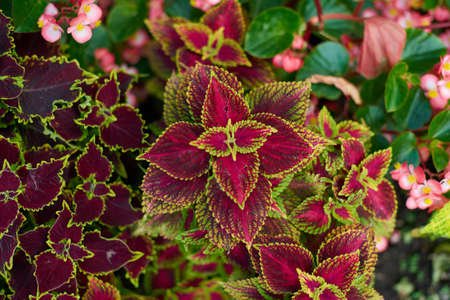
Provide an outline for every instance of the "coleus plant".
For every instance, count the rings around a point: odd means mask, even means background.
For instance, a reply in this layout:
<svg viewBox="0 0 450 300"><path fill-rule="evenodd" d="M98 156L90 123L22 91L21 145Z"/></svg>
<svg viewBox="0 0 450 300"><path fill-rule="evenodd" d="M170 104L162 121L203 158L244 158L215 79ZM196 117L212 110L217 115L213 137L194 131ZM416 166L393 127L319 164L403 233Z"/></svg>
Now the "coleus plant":
<svg viewBox="0 0 450 300"><path fill-rule="evenodd" d="M164 114L166 123L170 125L141 158L151 162L142 184L144 197L148 199L146 206L147 212L151 215L170 214L190 207L194 209L200 230L206 230L212 242L228 249L239 240L250 244L264 223L269 211L279 209L271 197L272 183L277 184L283 177L304 167L319 155L327 144L326 140L303 126L307 107L310 87L307 83L298 82L288 83L270 83L256 88L244 95L242 85L234 75L218 67L199 64L183 73L170 78L166 87Z"/></svg>
<svg viewBox="0 0 450 300"><path fill-rule="evenodd" d="M256 85L273 81L273 75L270 67L265 61L252 57L245 53L241 46L246 30L246 21L240 3L236 0L226 0L208 10L197 23L179 17L173 18L163 18L147 21L147 25L158 44L149 47L149 59L154 67L162 64L161 70L173 69L175 64L180 72L194 66L196 63L209 64L222 67L233 73L242 81L248 85ZM166 71L161 73L171 74ZM164 58L165 55L171 59Z"/></svg>
<svg viewBox="0 0 450 300"><path fill-rule="evenodd" d="M0 13L0 58L2 74L0 78L0 128L0 270L3 293L12 299L77 299L90 279L86 300L111 295L117 299L118 291L112 292L105 284L93 277L108 274L122 268L132 282L136 283L140 275L148 264L152 248L152 241L144 236L133 236L130 226L142 217L142 213L131 204L136 195L131 192L129 165L124 163L127 153L141 149L146 145L142 121L136 109L122 103L125 93L130 87L133 77L121 71L100 77L81 69L76 62L60 57L21 56L15 49L10 20Z"/></svg>

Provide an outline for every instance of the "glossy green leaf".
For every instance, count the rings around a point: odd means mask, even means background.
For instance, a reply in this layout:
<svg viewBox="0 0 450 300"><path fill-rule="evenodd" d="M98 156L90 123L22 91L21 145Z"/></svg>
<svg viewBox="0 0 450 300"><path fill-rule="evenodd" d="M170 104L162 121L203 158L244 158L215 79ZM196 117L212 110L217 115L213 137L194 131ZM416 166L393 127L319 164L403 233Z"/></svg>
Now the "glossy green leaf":
<svg viewBox="0 0 450 300"><path fill-rule="evenodd" d="M387 76L384 72L381 75L371 80L365 80L361 86L360 95L365 105L366 104L379 104L384 103L384 97L385 87Z"/></svg>
<svg viewBox="0 0 450 300"><path fill-rule="evenodd" d="M407 129L413 130L418 129L422 127L430 120L432 113L431 107L429 101L425 96L422 90L418 88L414 88L409 91L408 96L403 106L392 115L396 123L398 129L402 130Z"/></svg>
<svg viewBox="0 0 450 300"><path fill-rule="evenodd" d="M187 19L191 19L195 16L201 15L201 11L198 10L192 7L190 3L190 0L165 0L164 3L164 9L167 14L172 17L182 17Z"/></svg>
<svg viewBox="0 0 450 300"><path fill-rule="evenodd" d="M407 132L400 135L392 141L392 152L393 156L392 161L393 163L398 162L402 162L406 161L410 164L418 165L420 161L418 152L417 147L417 141L415 135L411 132Z"/></svg>
<svg viewBox="0 0 450 300"><path fill-rule="evenodd" d="M147 16L146 0L130 0L122 1L118 1L117 3L108 14L107 22L107 26L111 34L113 40L118 41L122 41L126 39L136 32L139 28L143 26L144 21Z"/></svg>
<svg viewBox="0 0 450 300"><path fill-rule="evenodd" d="M362 119L367 123L365 124L369 125L372 130L378 130L385 124L386 120L386 115L383 109L377 106L371 105L367 105L369 106L365 106L358 109L356 115L358 119Z"/></svg>
<svg viewBox="0 0 450 300"><path fill-rule="evenodd" d="M408 66L402 62L393 67L389 74L386 82L385 93L384 95L385 99L385 107L388 112L393 112L397 110L404 105L407 100L409 90L408 83L406 79L408 70Z"/></svg>
<svg viewBox="0 0 450 300"><path fill-rule="evenodd" d="M434 140L430 145L430 151L432 159L434 165L436 170L439 172L443 170L444 170L447 165L449 160L449 156L447 152L440 146L440 142L436 140Z"/></svg>
<svg viewBox="0 0 450 300"><path fill-rule="evenodd" d="M429 126L428 134L431 138L440 140L441 141L450 142L450 111L446 110L448 111L443 111L436 115L432 120Z"/></svg>
<svg viewBox="0 0 450 300"><path fill-rule="evenodd" d="M39 17L44 11L45 6L47 5L48 1L42 0L14 0L12 7L12 14L14 22L15 28L15 32L35 32L39 31L37 23Z"/></svg>
<svg viewBox="0 0 450 300"><path fill-rule="evenodd" d="M257 16L251 23L245 37L245 50L256 57L264 58L268 58L272 57L286 49L290 46L293 40L294 34L300 26L300 17L296 12L287 8L277 7L266 10Z"/></svg>
<svg viewBox="0 0 450 300"><path fill-rule="evenodd" d="M439 62L440 56L445 55L446 51L446 47L437 36L419 29L407 29L407 41L402 56L402 60L408 64L410 72L421 73L428 71L437 63Z"/></svg>

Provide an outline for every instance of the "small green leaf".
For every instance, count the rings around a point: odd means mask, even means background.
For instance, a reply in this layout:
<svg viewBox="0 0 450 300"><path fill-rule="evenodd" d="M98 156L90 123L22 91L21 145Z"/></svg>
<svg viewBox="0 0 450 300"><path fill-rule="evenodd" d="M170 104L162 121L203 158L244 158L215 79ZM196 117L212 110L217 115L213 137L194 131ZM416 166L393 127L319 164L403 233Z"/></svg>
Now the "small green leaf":
<svg viewBox="0 0 450 300"><path fill-rule="evenodd" d="M429 137L431 138L446 142L450 142L450 112L448 109L447 111L443 111L436 115L432 120L429 126L428 133Z"/></svg>
<svg viewBox="0 0 450 300"><path fill-rule="evenodd" d="M255 18L251 23L245 37L245 50L256 57L264 58L268 58L272 57L286 49L290 46L293 40L294 34L300 26L300 17L296 12L290 9L281 7L275 7L264 11Z"/></svg>
<svg viewBox="0 0 450 300"><path fill-rule="evenodd" d="M385 86L387 78L387 73L382 73L381 75L371 80L366 80L362 83L361 88L360 95L363 100L364 104L372 104L377 105L383 103L384 105L384 98Z"/></svg>
<svg viewBox="0 0 450 300"><path fill-rule="evenodd" d="M447 152L440 146L440 142L436 140L434 140L430 145L430 150L433 163L435 167L438 172L444 170L447 165L449 160L449 156Z"/></svg>
<svg viewBox="0 0 450 300"><path fill-rule="evenodd" d="M118 1L116 5L112 9L109 13L107 20L107 26L110 32L113 39L118 42L125 40L138 30L142 26L147 16L146 0L129 0L127 1Z"/></svg>
<svg viewBox="0 0 450 300"><path fill-rule="evenodd" d="M39 31L37 23L39 16L43 13L48 1L42 0L14 0L12 6L12 14L15 27L15 32L35 32Z"/></svg>
<svg viewBox="0 0 450 300"><path fill-rule="evenodd" d="M397 129L403 130L406 129L414 130L422 127L430 120L432 113L431 107L429 101L425 96L422 90L418 88L414 88L409 90L408 96L406 101L404 105L392 115L398 127Z"/></svg>
<svg viewBox="0 0 450 300"><path fill-rule="evenodd" d="M398 162L402 162L406 161L410 164L418 165L420 161L419 158L419 154L417 148L417 143L415 135L411 132L407 132L400 135L392 141L392 146L393 156L392 161L393 163Z"/></svg>
<svg viewBox="0 0 450 300"><path fill-rule="evenodd" d="M409 90L408 85L406 78L408 74L408 67L405 63L401 62L396 64L389 73L386 83L384 98L385 96L385 104L387 112L393 112L397 110L404 105L407 99L408 94Z"/></svg>
<svg viewBox="0 0 450 300"><path fill-rule="evenodd" d="M438 37L432 34L419 29L407 29L407 41L402 56L402 60L408 64L410 72L421 73L425 72L432 68L435 64L439 62L440 56L445 55L446 51L446 47Z"/></svg>
<svg viewBox="0 0 450 300"><path fill-rule="evenodd" d="M371 105L367 105L369 106L365 106L358 109L356 115L358 119L362 119L367 123L365 124L369 125L372 130L378 130L385 124L386 120L386 115L383 109L377 106Z"/></svg>

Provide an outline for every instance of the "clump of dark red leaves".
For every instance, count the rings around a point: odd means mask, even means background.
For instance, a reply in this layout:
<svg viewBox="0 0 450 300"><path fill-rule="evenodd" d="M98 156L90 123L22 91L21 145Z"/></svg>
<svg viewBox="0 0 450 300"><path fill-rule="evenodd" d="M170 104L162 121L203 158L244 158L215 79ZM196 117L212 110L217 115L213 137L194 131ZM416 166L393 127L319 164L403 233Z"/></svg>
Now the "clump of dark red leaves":
<svg viewBox="0 0 450 300"><path fill-rule="evenodd" d="M113 73L109 76L98 77L81 69L77 63L61 57L20 56L15 51L10 19L0 14L0 134L0 274L9 281L9 290L4 291L12 299L27 299L32 296L42 299L77 299L87 288L86 299L119 299L120 295L115 288L93 277L107 274L120 269L132 280L136 280L148 264L153 245L147 237L131 235L131 226L143 216L142 212L130 203L137 196L127 182L127 167L122 160L130 152L134 152L146 146L142 121L136 109L124 104L124 95L134 78L123 72Z"/></svg>

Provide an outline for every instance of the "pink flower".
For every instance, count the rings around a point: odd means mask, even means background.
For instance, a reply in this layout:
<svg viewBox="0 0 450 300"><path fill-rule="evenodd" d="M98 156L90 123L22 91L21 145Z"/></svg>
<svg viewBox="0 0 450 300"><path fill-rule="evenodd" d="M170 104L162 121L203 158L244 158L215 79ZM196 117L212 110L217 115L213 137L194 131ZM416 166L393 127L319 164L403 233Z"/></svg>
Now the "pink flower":
<svg viewBox="0 0 450 300"><path fill-rule="evenodd" d="M444 203L445 199L442 195L443 191L440 183L433 179L427 180L422 184L414 184L410 192L410 196L407 201L406 205L409 209L413 209L417 208L422 209L428 209L433 210L441 207Z"/></svg>
<svg viewBox="0 0 450 300"><path fill-rule="evenodd" d="M298 70L302 67L304 62L303 61L301 58L293 55L288 55L283 58L283 68L286 72L290 73Z"/></svg>
<svg viewBox="0 0 450 300"><path fill-rule="evenodd" d="M51 43L58 41L61 37L63 31L61 27L57 24L56 23L48 22L42 27L41 32L42 37L47 41Z"/></svg>
<svg viewBox="0 0 450 300"><path fill-rule="evenodd" d="M445 175L444 179L440 181L441 188L443 193L448 193L446 192L450 191L450 172L447 172Z"/></svg>
<svg viewBox="0 0 450 300"><path fill-rule="evenodd" d="M413 165L409 165L408 168L408 172L401 175L398 180L399 185L402 189L406 190L410 190L414 184L420 184L424 182L425 180L425 174L423 169L419 166L415 168L414 167Z"/></svg>
<svg viewBox="0 0 450 300"><path fill-rule="evenodd" d="M306 44L301 35L295 35L291 47L296 50L301 50Z"/></svg>
<svg viewBox="0 0 450 300"><path fill-rule="evenodd" d="M115 63L115 58L113 54L106 48L99 48L94 51L94 56L96 59L101 69L106 72L109 72L118 67Z"/></svg>
<svg viewBox="0 0 450 300"><path fill-rule="evenodd" d="M91 29L89 20L88 20L86 15L80 13L77 17L71 20L70 25L67 30L68 33L71 34L76 41L81 44L87 42L92 36L92 29Z"/></svg>
<svg viewBox="0 0 450 300"><path fill-rule="evenodd" d="M437 85L440 96L446 100L450 99L450 78L446 79L438 81Z"/></svg>
<svg viewBox="0 0 450 300"><path fill-rule="evenodd" d="M128 40L128 44L133 47L140 48L141 48L149 41L149 37L146 32L145 30L141 29L131 36L132 37Z"/></svg>
<svg viewBox="0 0 450 300"><path fill-rule="evenodd" d="M450 48L450 30L446 30L446 31L440 34L439 37L444 44L448 50L446 51L448 52Z"/></svg>
<svg viewBox="0 0 450 300"><path fill-rule="evenodd" d="M428 147L427 146L423 146L418 149L419 151L419 155L421 162L425 163L429 159L430 155L430 152Z"/></svg>
<svg viewBox="0 0 450 300"><path fill-rule="evenodd" d="M57 8L53 3L49 3L45 8L44 13L45 15L55 17L59 12Z"/></svg>
<svg viewBox="0 0 450 300"><path fill-rule="evenodd" d="M446 7L442 6L437 6L432 13L436 21L440 22L444 22L449 20L450 18L450 12Z"/></svg>
<svg viewBox="0 0 450 300"><path fill-rule="evenodd" d="M148 17L151 21L167 17L164 11L164 0L150 0L149 5L149 12Z"/></svg>
<svg viewBox="0 0 450 300"><path fill-rule="evenodd" d="M364 18L368 18L373 17L378 15L377 11L375 9L371 8L369 8L365 9L362 13L362 17Z"/></svg>
<svg viewBox="0 0 450 300"><path fill-rule="evenodd" d="M426 94L429 99L430 97L430 104L433 110L438 111L442 110L443 109L447 106L448 100L440 96L439 92L435 90L433 91L431 91Z"/></svg>
<svg viewBox="0 0 450 300"><path fill-rule="evenodd" d="M55 24L56 24L56 20L51 16L44 14L42 14L39 18L37 23L39 28L43 28L46 25L50 23Z"/></svg>
<svg viewBox="0 0 450 300"><path fill-rule="evenodd" d="M280 54L275 55L272 60L272 64L276 67L278 68L282 68L283 66L283 62L284 54L282 53L278 53Z"/></svg>
<svg viewBox="0 0 450 300"><path fill-rule="evenodd" d="M83 0L79 9L78 12L79 15L84 14L89 24L94 25L100 20L102 16L102 12L101 8L97 5L95 4L93 0Z"/></svg>
<svg viewBox="0 0 450 300"><path fill-rule="evenodd" d="M199 9L203 11L207 11L208 10L212 7L220 2L222 0L195 0L191 1L192 6Z"/></svg>
<svg viewBox="0 0 450 300"><path fill-rule="evenodd" d="M439 71L441 75L444 79L450 79L450 54L448 54L441 58L441 59Z"/></svg>
<svg viewBox="0 0 450 300"><path fill-rule="evenodd" d="M431 74L426 74L421 77L420 84L421 88L425 91L435 90L437 89L437 85L438 79L435 75Z"/></svg>
<svg viewBox="0 0 450 300"><path fill-rule="evenodd" d="M122 58L127 62L132 64L136 64L139 60L141 57L141 50L138 48L125 48L122 52Z"/></svg>
<svg viewBox="0 0 450 300"><path fill-rule="evenodd" d="M384 252L388 248L389 244L388 239L385 237L377 237L375 238L376 246L376 251L380 253L380 252Z"/></svg>
<svg viewBox="0 0 450 300"><path fill-rule="evenodd" d="M428 197L431 195L440 195L442 194L442 190L441 186L439 182L433 179L428 179L430 180L425 180L423 184L414 184L410 192L410 196L416 198Z"/></svg>
<svg viewBox="0 0 450 300"><path fill-rule="evenodd" d="M400 178L409 174L409 169L407 163L405 162L401 164L398 161L394 166L394 171L393 169L390 173L392 178L393 179L398 181Z"/></svg>

